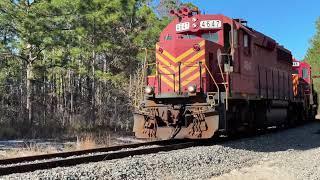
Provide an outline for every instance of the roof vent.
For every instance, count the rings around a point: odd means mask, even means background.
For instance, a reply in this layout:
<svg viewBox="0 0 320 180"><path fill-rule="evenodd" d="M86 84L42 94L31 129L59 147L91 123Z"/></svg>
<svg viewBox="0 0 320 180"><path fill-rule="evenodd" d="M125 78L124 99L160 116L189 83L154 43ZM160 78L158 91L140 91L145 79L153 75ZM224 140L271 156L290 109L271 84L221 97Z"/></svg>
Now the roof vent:
<svg viewBox="0 0 320 180"><path fill-rule="evenodd" d="M247 26L248 21L247 21L243 19L237 18L239 19L234 19L235 21L240 23L245 26Z"/></svg>

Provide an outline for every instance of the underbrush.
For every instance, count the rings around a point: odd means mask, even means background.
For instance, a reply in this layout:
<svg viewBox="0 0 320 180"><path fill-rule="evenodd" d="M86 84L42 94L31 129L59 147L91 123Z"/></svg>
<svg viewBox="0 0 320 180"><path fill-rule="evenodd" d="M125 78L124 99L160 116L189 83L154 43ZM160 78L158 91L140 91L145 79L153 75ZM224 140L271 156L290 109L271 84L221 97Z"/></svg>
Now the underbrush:
<svg viewBox="0 0 320 180"><path fill-rule="evenodd" d="M21 141L25 144L19 146L0 150L0 159L11 158L19 157L30 156L45 154L62 152L79 150L92 149L100 147L104 147L115 146L121 144L133 143L131 142L126 142L118 140L119 137L124 137L124 139L131 136L123 136L119 134L109 133L100 134L94 133L84 133L80 135L77 135L75 139L71 141L66 140L62 142L52 141L48 142L39 140L35 141L31 140Z"/></svg>

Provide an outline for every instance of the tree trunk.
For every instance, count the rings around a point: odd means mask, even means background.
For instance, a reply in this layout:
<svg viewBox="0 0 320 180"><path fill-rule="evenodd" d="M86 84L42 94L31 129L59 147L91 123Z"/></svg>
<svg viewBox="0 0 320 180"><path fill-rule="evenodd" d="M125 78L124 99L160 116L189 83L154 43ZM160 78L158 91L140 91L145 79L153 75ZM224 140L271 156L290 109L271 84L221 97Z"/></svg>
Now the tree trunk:
<svg viewBox="0 0 320 180"><path fill-rule="evenodd" d="M27 100L26 107L28 111L28 121L30 126L34 125L33 124L32 109L32 87L33 71L32 73L33 69L32 64L31 62L28 62L27 67L27 82L26 86L27 94Z"/></svg>
<svg viewBox="0 0 320 180"><path fill-rule="evenodd" d="M93 49L92 56L92 60L91 64L92 72L92 87L91 87L92 89L91 94L92 92L91 96L92 114L92 118L93 124L94 124L96 120L95 111L96 97L95 92L96 94L95 79L95 64L96 54L94 50Z"/></svg>

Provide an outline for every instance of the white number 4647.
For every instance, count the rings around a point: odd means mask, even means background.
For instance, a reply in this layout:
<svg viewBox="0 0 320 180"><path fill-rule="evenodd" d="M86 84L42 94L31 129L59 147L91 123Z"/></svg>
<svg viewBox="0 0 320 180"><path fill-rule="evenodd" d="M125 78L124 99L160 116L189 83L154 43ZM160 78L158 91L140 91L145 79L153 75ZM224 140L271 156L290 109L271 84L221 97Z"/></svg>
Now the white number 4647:
<svg viewBox="0 0 320 180"><path fill-rule="evenodd" d="M200 23L200 27L204 29L213 28L221 28L222 24L220 20L204 20L206 21L201 21Z"/></svg>

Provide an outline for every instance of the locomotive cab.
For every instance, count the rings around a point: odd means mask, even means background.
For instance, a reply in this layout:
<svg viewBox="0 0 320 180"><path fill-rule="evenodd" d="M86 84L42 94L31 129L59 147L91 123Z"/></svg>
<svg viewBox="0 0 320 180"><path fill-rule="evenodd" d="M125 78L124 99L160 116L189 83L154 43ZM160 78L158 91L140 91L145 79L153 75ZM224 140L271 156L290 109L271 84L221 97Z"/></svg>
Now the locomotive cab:
<svg viewBox="0 0 320 180"><path fill-rule="evenodd" d="M308 106L307 111L308 116L312 118L314 118L317 113L318 107L318 102L317 93L314 89L312 79L312 70L311 66L307 63L303 61L299 61L295 59L293 59L293 64L292 68L293 74L292 72L293 86L293 90L295 98L300 98L304 99L306 106Z"/></svg>
<svg viewBox="0 0 320 180"><path fill-rule="evenodd" d="M213 86L215 80L222 92L227 89L220 87L227 77L221 74L233 72L234 49L236 42L237 30L231 31L233 21L221 15L205 15L189 13L188 15L180 16L167 26L161 34L160 39L156 47L156 76L150 76L147 83L149 88L154 89L154 95L158 98L165 98L169 95L172 98L172 94L181 95L190 92L189 90L196 90L191 94L216 91L218 87Z"/></svg>

